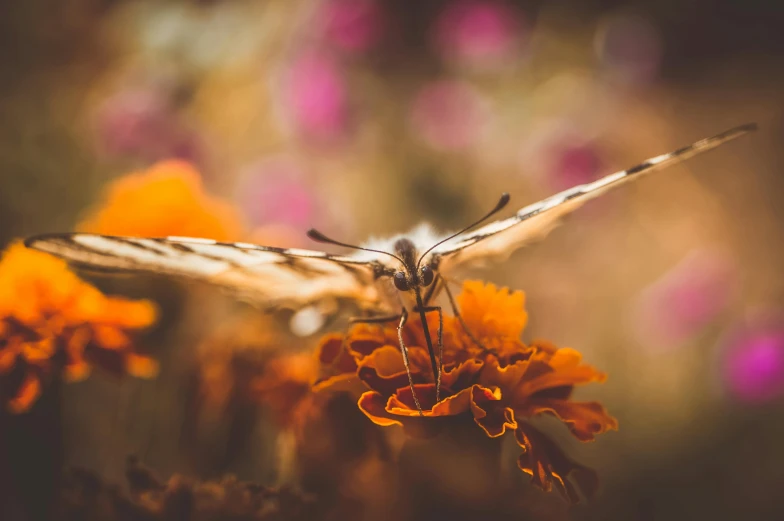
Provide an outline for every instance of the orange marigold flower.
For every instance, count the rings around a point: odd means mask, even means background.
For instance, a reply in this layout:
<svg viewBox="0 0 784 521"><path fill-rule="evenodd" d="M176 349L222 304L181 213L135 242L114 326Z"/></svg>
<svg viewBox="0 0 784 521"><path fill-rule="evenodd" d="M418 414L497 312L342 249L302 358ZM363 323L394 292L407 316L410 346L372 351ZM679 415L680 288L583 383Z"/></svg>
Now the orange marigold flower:
<svg viewBox="0 0 784 521"><path fill-rule="evenodd" d="M220 240L236 240L242 237L243 231L242 221L238 212L229 204L205 193L199 173L189 163L178 160L167 160L155 164L147 170L127 175L111 183L107 191L105 201L77 227L86 232L133 236L160 236L173 235L202 237Z"/></svg>
<svg viewBox="0 0 784 521"><path fill-rule="evenodd" d="M133 351L131 332L151 325L156 320L156 310L151 302L108 297L73 274L64 262L46 254L27 249L22 244L14 244L4 253L0 262L0 398L15 412L25 411L41 393L45 379L54 371L62 371L63 379L71 381L85 378L94 364L115 372L148 378L157 373L157 363Z"/></svg>
<svg viewBox="0 0 784 521"><path fill-rule="evenodd" d="M468 333L457 317L444 316L443 333L444 364L440 400L436 401L436 390L421 323L416 316L411 316L402 333L409 350L410 367L416 395L422 407L421 415L416 405L400 351L396 328L357 324L346 336L331 334L322 339L318 353L323 375L314 390L355 390L359 393L358 406L374 422L381 426L402 425L409 433L426 434L461 417L470 418L492 439L512 431L523 452L518 462L521 469L531 475L533 483L548 491L555 486L572 502L578 501L577 489L570 479L589 497L596 490L597 480L594 472L568 459L550 439L525 421L540 414L550 414L561 420L579 441L592 441L597 434L617 429L617 421L597 402L574 401L570 398L575 385L605 381L607 376L581 361L581 354L574 349L557 347L547 341L534 341L528 346L519 339L527 323L524 294L475 281L466 281L457 300ZM438 330L438 316L428 316L430 332Z"/></svg>

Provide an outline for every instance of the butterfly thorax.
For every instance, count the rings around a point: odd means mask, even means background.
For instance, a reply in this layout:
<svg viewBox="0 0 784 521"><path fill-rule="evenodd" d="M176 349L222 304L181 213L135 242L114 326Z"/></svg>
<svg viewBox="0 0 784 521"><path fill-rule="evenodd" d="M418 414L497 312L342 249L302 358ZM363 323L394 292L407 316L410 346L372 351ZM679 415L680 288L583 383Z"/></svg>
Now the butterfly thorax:
<svg viewBox="0 0 784 521"><path fill-rule="evenodd" d="M412 240L404 237L395 241L394 246L394 253L403 260L405 267L410 271L415 271L417 250L416 246Z"/></svg>

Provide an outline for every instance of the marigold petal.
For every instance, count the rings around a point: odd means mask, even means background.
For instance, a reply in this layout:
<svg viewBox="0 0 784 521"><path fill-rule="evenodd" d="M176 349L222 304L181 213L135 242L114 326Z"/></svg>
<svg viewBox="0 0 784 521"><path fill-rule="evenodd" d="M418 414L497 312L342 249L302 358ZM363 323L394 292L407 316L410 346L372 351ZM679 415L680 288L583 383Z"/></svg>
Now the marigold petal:
<svg viewBox="0 0 784 521"><path fill-rule="evenodd" d="M328 378L337 374L356 374L357 368L357 362L353 355L344 348L343 335L334 333L327 335L321 339L316 351L316 357L325 371L324 378Z"/></svg>
<svg viewBox="0 0 784 521"><path fill-rule="evenodd" d="M355 373L343 373L318 380L314 383L311 389L313 393L324 393L331 392L333 393L346 391L347 392L360 392L365 390L366 388Z"/></svg>
<svg viewBox="0 0 784 521"><path fill-rule="evenodd" d="M547 389L567 387L595 382L600 383L606 381L606 374L598 371L591 366L587 365L579 365L581 366L557 369L535 377L523 383L517 391L518 396L530 396Z"/></svg>
<svg viewBox="0 0 784 521"><path fill-rule="evenodd" d="M386 399L380 394L374 391L368 391L363 393L358 402L359 409L372 421L378 425L383 426L402 425L402 422L386 411Z"/></svg>
<svg viewBox="0 0 784 521"><path fill-rule="evenodd" d="M396 328L390 328L379 324L357 323L352 326L347 337L347 343L350 351L356 356L365 356L371 352L376 348L385 345L397 345L398 339ZM415 345L417 344L406 337L406 345Z"/></svg>
<svg viewBox="0 0 784 521"><path fill-rule="evenodd" d="M496 386L511 393L512 390L516 388L528 370L529 361L522 361L507 365L502 367L496 357L490 355L484 364L484 368L479 377L479 383L486 386Z"/></svg>
<svg viewBox="0 0 784 521"><path fill-rule="evenodd" d="M95 288L86 284L82 286L74 289L67 303L63 302L57 305L58 316L63 322L63 326L81 324L87 322L94 322L99 320L103 317L107 307L107 298L99 291Z"/></svg>
<svg viewBox="0 0 784 521"><path fill-rule="evenodd" d="M128 374L135 377L144 378L152 378L158 375L159 371L159 364L155 359L133 353L128 353L125 358L125 369Z"/></svg>
<svg viewBox="0 0 784 521"><path fill-rule="evenodd" d="M518 338L503 337L498 339L494 342L488 342L493 345L485 345L493 350L498 359L504 361L505 364L509 364L530 359L535 350L526 345Z"/></svg>
<svg viewBox="0 0 784 521"><path fill-rule="evenodd" d="M387 344L382 337L371 335L351 334L347 343L348 350L358 359L370 355L376 350Z"/></svg>
<svg viewBox="0 0 784 521"><path fill-rule="evenodd" d="M486 388L475 384L474 385L444 399L443 399L433 406L432 411L432 416L454 416L469 411L471 408L472 403L480 403L492 401L497 401L501 399L501 394L499 390Z"/></svg>
<svg viewBox="0 0 784 521"><path fill-rule="evenodd" d="M15 349L10 346L6 346L6 347L0 350L0 374L4 374L11 370L15 364L19 353L18 349Z"/></svg>
<svg viewBox="0 0 784 521"><path fill-rule="evenodd" d="M74 382L82 381L90 375L91 371L91 367L85 360L80 360L66 365L63 370L63 379L67 382L73 383Z"/></svg>
<svg viewBox="0 0 784 521"><path fill-rule="evenodd" d="M92 332L90 327L79 327L71 333L66 342L66 354L69 359L82 359L86 347L92 338Z"/></svg>
<svg viewBox="0 0 784 521"><path fill-rule="evenodd" d="M497 385L502 389L509 404L514 408L524 405L530 397L527 391L527 385L529 381L535 380L554 371L546 362L539 360L522 360L502 367L491 356L488 362L488 368L480 377L480 383L487 385Z"/></svg>
<svg viewBox="0 0 784 521"><path fill-rule="evenodd" d="M419 416L419 412L410 386L398 388L388 399L386 406L387 412L402 416ZM427 383L423 384L414 384L414 391L419 402L423 410L423 415L427 415L432 416L431 408L436 404L436 386L432 383Z"/></svg>
<svg viewBox="0 0 784 521"><path fill-rule="evenodd" d="M107 298L102 313L99 320L103 323L129 329L139 329L148 327L156 321L158 312L157 307L154 303L148 300L132 301L116 298Z"/></svg>
<svg viewBox="0 0 784 521"><path fill-rule="evenodd" d="M471 331L480 338L487 337L506 337L519 338L527 323L528 317L524 308L525 304L525 294L521 291L510 292L507 288L498 288L492 284L486 284L480 281L464 281L463 290L457 298L459 308L464 321Z"/></svg>
<svg viewBox="0 0 784 521"><path fill-rule="evenodd" d="M453 391L459 391L477 383L478 375L483 368L484 364L481 360L471 359L463 363L460 363L450 370L443 372L441 383L442 387Z"/></svg>
<svg viewBox="0 0 784 521"><path fill-rule="evenodd" d="M474 417L474 421L482 428L489 437L493 438L502 436L506 432L507 428L512 429L517 429L517 423L514 417L514 411L510 408L504 406L500 400L501 394L499 390L494 396L498 396L499 400L488 400L486 394L482 393L472 393L470 405Z"/></svg>
<svg viewBox="0 0 784 521"><path fill-rule="evenodd" d="M440 325L442 328L442 340L445 347L452 346L454 351L465 351L471 341L467 336L463 328L458 319L450 315L442 314L443 323L440 323L439 314L435 312L428 312L426 317L431 337L431 341L435 348L436 342L436 335ZM423 346L427 345L423 329L421 326L421 319L417 316L414 320L410 319L409 324L411 326L406 328L410 334L414 339L413 344ZM451 350L446 349L447 352Z"/></svg>
<svg viewBox="0 0 784 521"><path fill-rule="evenodd" d="M556 349L553 353L552 351L548 364L556 370L566 368L577 367L582 360L582 354L578 351L567 347Z"/></svg>
<svg viewBox="0 0 784 521"><path fill-rule="evenodd" d="M26 411L38 398L42 392L41 383L38 377L29 373L22 382L13 398L8 401L8 407L11 412L17 414Z"/></svg>
<svg viewBox="0 0 784 521"><path fill-rule="evenodd" d="M438 312L429 312L425 314L431 344L435 348L437 344L437 332L442 325L442 339L445 357L449 357L450 354L459 351L465 351L466 345L464 341L465 336L462 329L457 329L454 324L458 323L454 317L442 313L443 324L440 324ZM424 348L428 345L427 339L424 333L423 323L419 313L410 314L403 331L404 343L408 346L420 346ZM392 338L387 339L387 343L394 345L399 345L399 340L396 335Z"/></svg>
<svg viewBox="0 0 784 521"><path fill-rule="evenodd" d="M56 346L53 338L45 338L40 340L32 342L24 342L21 347L21 351L24 358L29 362L34 364L49 359L54 355Z"/></svg>
<svg viewBox="0 0 784 521"><path fill-rule="evenodd" d="M535 339L530 343L530 347L540 352L547 354L552 355L559 350L556 344L548 340L542 339Z"/></svg>
<svg viewBox="0 0 784 521"><path fill-rule="evenodd" d="M71 301L74 293L83 283L70 271L64 261L44 253L27 249L22 243L14 243L3 253L0 265L0 316L12 317L20 323L28 325L40 323L45 317L46 310L60 310Z"/></svg>
<svg viewBox="0 0 784 521"><path fill-rule="evenodd" d="M399 348L391 346L382 346L361 360L357 374L362 381L371 389L379 392L384 396L389 396L395 393L398 389L409 385L408 374ZM408 354L411 372L411 377L415 384L424 384L429 379L429 359L426 352L422 348L412 347L408 349Z"/></svg>
<svg viewBox="0 0 784 521"><path fill-rule="evenodd" d="M316 350L319 362L324 365L329 365L333 364L340 354L343 347L343 342L344 336L339 333L329 333L321 338Z"/></svg>
<svg viewBox="0 0 784 521"><path fill-rule="evenodd" d="M422 406L422 417L454 416L470 411L472 400L477 402L496 401L502 399L499 389L490 389L475 385L448 396L435 403L435 384L414 385L417 398ZM418 417L420 413L416 406L410 387L405 387L400 389L393 395L389 397L386 406L386 411L391 414L399 416Z"/></svg>
<svg viewBox="0 0 784 521"><path fill-rule="evenodd" d="M113 326L99 325L95 325L93 328L93 336L92 340L98 345L103 348L113 350L118 350L126 347L130 345L130 338L121 330Z"/></svg>
<svg viewBox="0 0 784 521"><path fill-rule="evenodd" d="M609 414L599 402L579 402L550 399L536 399L531 401L523 411L517 410L525 416L532 416L536 414L547 413L552 414L565 423L574 436L581 441L591 441L595 439L595 435L611 430L618 430L618 421Z"/></svg>
<svg viewBox="0 0 784 521"><path fill-rule="evenodd" d="M406 367L400 349L393 346L386 345L379 347L371 352L360 362L359 367L368 367L373 368L379 377L387 377L406 372ZM420 350L409 349L409 361L413 353Z"/></svg>
<svg viewBox="0 0 784 521"><path fill-rule="evenodd" d="M598 476L594 471L569 459L552 440L529 424L520 423L515 431L515 438L523 450L523 454L518 458L518 466L525 472L532 476L532 483L546 491L552 490L554 484L571 503L577 503L580 499L576 489L570 480L574 480L582 491L585 496L589 498L593 496L598 488Z"/></svg>

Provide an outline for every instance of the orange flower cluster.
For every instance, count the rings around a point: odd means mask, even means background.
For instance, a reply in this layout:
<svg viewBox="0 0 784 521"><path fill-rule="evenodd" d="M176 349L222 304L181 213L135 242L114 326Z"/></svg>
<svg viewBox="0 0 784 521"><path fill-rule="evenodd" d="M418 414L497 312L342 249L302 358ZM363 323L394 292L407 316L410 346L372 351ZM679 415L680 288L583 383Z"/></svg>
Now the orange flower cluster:
<svg viewBox="0 0 784 521"><path fill-rule="evenodd" d="M436 389L419 317L411 316L402 333L408 349L415 391L424 412L421 416L414 401L398 344L397 330L393 327L355 325L347 335L331 334L322 339L318 353L325 375L315 386L316 390L356 389L359 383L363 389L358 406L372 421L381 426L402 425L410 433L430 432L459 418L470 418L492 439L511 431L523 451L518 461L519 467L532 476L532 482L547 491L555 487L572 502L578 502L578 487L589 497L597 488L595 472L572 461L544 434L524 420L542 414L551 414L563 421L577 439L590 442L598 434L617 428L617 421L597 402L574 401L570 398L575 385L604 381L607 376L582 362L580 353L570 348L558 348L548 342L538 341L526 345L519 338L527 322L523 294L469 280L457 300L465 324L481 345L473 341L456 317L443 316L444 369L440 400L436 402ZM437 330L438 318L435 312L428 319L431 332Z"/></svg>
<svg viewBox="0 0 784 521"><path fill-rule="evenodd" d="M29 408L40 394L47 377L61 372L65 379L71 381L85 378L93 365L142 377L152 377L157 371L157 365L153 360L134 351L130 332L152 325L156 318L156 309L150 302L108 297L73 274L64 262L46 254L26 249L22 244L14 244L4 254L0 263L0 398L13 412L21 412Z"/></svg>
<svg viewBox="0 0 784 521"><path fill-rule="evenodd" d="M107 297L72 273L64 262L16 244L7 251L0 266L0 398L14 411L26 410L41 393L44 377L59 367L67 381L85 378L92 364L140 376L150 376L157 372L155 361L134 353L128 331L150 326L156 319L155 309L150 302ZM176 160L160 161L146 170L130 174L110 183L104 199L78 227L82 231L102 234L157 237L169 235L204 237L219 240L238 240L244 236L242 219L232 205L206 193L198 173L189 163Z"/></svg>
<svg viewBox="0 0 784 521"><path fill-rule="evenodd" d="M237 240L243 236L242 220L238 212L229 204L205 193L199 174L190 163L177 160L167 160L155 164L147 170L127 175L110 184L105 201L78 226L81 231L115 235L156 237L172 235L210 238L217 240Z"/></svg>

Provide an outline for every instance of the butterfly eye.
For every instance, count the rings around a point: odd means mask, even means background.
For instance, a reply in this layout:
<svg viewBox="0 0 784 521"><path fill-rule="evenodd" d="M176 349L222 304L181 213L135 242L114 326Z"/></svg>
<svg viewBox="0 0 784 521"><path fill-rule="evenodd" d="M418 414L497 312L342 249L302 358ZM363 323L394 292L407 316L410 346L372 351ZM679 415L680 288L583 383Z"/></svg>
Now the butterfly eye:
<svg viewBox="0 0 784 521"><path fill-rule="evenodd" d="M432 269L428 266L423 266L420 270L420 280L423 286L427 287L427 286L431 285L434 279L434 274Z"/></svg>
<svg viewBox="0 0 784 521"><path fill-rule="evenodd" d="M395 287L400 291L407 291L410 289L407 277L405 271L399 271L395 273L393 278Z"/></svg>

